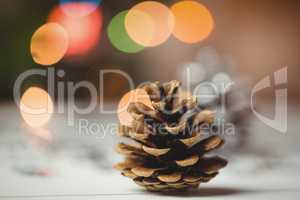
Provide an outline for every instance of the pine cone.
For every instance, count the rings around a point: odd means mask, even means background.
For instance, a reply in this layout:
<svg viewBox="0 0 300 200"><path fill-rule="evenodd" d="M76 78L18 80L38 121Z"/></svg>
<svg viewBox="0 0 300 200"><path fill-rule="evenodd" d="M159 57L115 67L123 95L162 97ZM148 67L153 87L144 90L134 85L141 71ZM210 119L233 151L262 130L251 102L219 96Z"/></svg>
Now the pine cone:
<svg viewBox="0 0 300 200"><path fill-rule="evenodd" d="M223 144L223 140L218 136L209 134L205 134L201 127L204 124L210 125L214 120L213 113L208 110L201 110L197 107L197 103L195 98L180 89L180 83L177 81L171 81L161 85L157 82L147 84L139 88L144 89L149 96L152 103L152 108L145 105L139 102L130 103L127 110L133 118L131 126L120 125L119 132L121 136L129 138L135 142L135 144L128 144L120 143L117 148L118 153L125 155L125 161L116 165L115 168L121 171L123 175L132 179L139 185L151 191L175 191L198 187L200 183L207 182L216 176L219 170L227 165L227 161L217 156L205 157L205 154L219 147Z"/></svg>

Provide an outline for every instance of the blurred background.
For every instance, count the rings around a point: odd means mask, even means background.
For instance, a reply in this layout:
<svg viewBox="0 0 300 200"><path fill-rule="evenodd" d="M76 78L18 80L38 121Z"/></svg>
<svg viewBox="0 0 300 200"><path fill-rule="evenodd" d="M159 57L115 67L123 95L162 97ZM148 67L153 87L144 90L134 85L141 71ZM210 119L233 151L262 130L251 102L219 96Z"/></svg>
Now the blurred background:
<svg viewBox="0 0 300 200"><path fill-rule="evenodd" d="M152 48L145 48L135 53L129 53L121 51L110 42L107 32L108 26L114 17L121 12L129 9L141 1L122 1L113 0L100 2L98 10L93 13L88 22L79 21L77 26L68 25L73 32L77 32L85 25L79 23L89 23L93 24L86 29L86 35L74 37L78 44L73 45L73 52L51 67L65 69L72 80L79 80L84 79L93 80L93 70L100 68L107 69L115 68L124 70L130 74L137 83L146 80L155 80L164 81L177 78L176 73L178 67L184 63L193 61L201 49L207 47L212 48L220 55L230 57L235 66L234 70L237 75L246 77L255 83L266 75L285 66L289 66L289 93L291 101L297 101L300 95L297 86L300 60L298 55L300 39L299 34L299 13L300 3L296 0L279 1L275 0L266 0L262 1L256 0L242 2L233 0L220 1L216 0L203 0L199 2L207 7L214 20L213 29L205 39L197 42L191 43L182 42L171 35L159 45ZM56 0L51 0L41 3L36 0L1 0L1 34L2 38L1 47L1 69L0 77L1 85L6 86L0 88L0 96L2 100L12 99L12 86L18 75L28 69L41 67L33 61L30 50L30 45L33 34L37 29L49 21L62 21L68 16L63 13L55 12L62 1ZM160 1L166 6L170 6L178 1ZM118 97L120 88L116 88L116 94L109 95ZM88 43L86 47L81 47L82 43Z"/></svg>
<svg viewBox="0 0 300 200"><path fill-rule="evenodd" d="M259 170L266 171L270 169L281 171L284 162L289 164L283 166L287 173L295 170L300 161L296 156L299 152L298 119L300 94L298 77L300 73L300 0L206 0L184 1L174 0L156 1L124 0L83 0L79 1L65 0L0 0L1 43L0 92L0 140L1 146L0 157L9 161L0 165L2 176L12 180L0 190L1 195L22 194L33 194L16 185L16 181L24 180L24 176L53 177L62 178L67 169L80 161L83 166L74 168L66 179L72 182L72 173L76 174L81 173L82 168L91 170L89 164L97 171L110 170L112 165L118 158L113 148L118 141L114 133L108 134L106 130L98 126L90 133L81 134L78 125L80 119L86 119L91 124L117 124L117 114L103 114L97 109L85 115L75 114L75 125L67 126L67 114L54 111L59 100L56 94L47 94L47 77L31 76L25 80L22 86L23 101L31 105L45 106L39 98L46 97L51 103L51 112L36 119L23 113L13 101L13 88L16 80L20 74L30 69L51 69L58 73L65 72L54 78L62 83L88 81L97 88L97 104L104 103L106 109L116 109L121 98L129 89L128 81L122 76L117 74L106 75L100 85L99 70L122 70L130 76L136 85L146 81L159 81L163 82L176 79L182 81L184 86L191 86L194 90L198 84L206 81L227 83L234 82L234 87L202 101L205 106L218 107L222 95L228 96L225 113L220 113L224 119L236 126L237 133L234 137L227 136L228 145L220 153L233 159L238 158L243 161L235 165L227 176L242 172L250 174ZM274 72L287 66L288 84L284 85L288 90L288 132L283 134L267 126L257 119L250 110L250 93L256 83L267 76L272 77ZM255 95L255 107L271 119L275 115L275 85L270 86ZM79 106L85 106L92 98L88 90L81 87L76 93L76 100ZM211 88L203 87L200 91L205 94L212 94ZM67 90L63 90L62 93L68 103ZM97 182L92 187L81 192L92 192ZM67 191L57 189L53 193L63 193ZM36 184L27 179L24 183ZM42 194L50 193L41 189Z"/></svg>

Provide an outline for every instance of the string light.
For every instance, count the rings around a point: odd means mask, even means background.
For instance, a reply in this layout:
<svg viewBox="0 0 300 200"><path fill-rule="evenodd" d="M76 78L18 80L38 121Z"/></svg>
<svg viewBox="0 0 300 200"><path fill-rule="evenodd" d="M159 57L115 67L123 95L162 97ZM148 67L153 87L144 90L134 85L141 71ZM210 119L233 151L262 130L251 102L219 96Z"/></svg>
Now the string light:
<svg viewBox="0 0 300 200"><path fill-rule="evenodd" d="M129 11L124 11L122 12L121 12L115 16L113 18L108 26L107 33L110 41L114 47L123 52L130 53L136 53L144 49L144 47L138 44L131 39L127 33L126 29L125 28L125 18L128 12Z"/></svg>
<svg viewBox="0 0 300 200"><path fill-rule="evenodd" d="M74 56L83 55L89 52L92 48L96 46L100 38L103 20L102 17L102 13L100 9L97 9L87 16L82 16L79 12L76 16L76 12L71 16L67 15L62 11L61 7L67 9L71 6L73 10L75 5L79 9L82 8L83 10L86 5L87 4L73 3L70 4L68 3L63 4L63 5L55 7L50 13L48 20L50 22L55 22L61 24L65 28L68 33L69 37L69 46L66 56Z"/></svg>
<svg viewBox="0 0 300 200"><path fill-rule="evenodd" d="M73 17L84 17L90 14L95 11L102 1L103 0L60 0L60 7L63 12L68 16ZM67 5L69 6L64 6Z"/></svg>
<svg viewBox="0 0 300 200"><path fill-rule="evenodd" d="M54 111L54 108L52 100L48 93L44 90L40 88L36 87L30 87L30 88L26 90L21 99L20 104L20 108L21 114L25 122L31 127L36 128L44 126L50 119Z"/></svg>
<svg viewBox="0 0 300 200"><path fill-rule="evenodd" d="M161 44L167 40L171 34L174 26L174 18L171 12L168 7L167 7L161 3L154 1L147 1L134 5L129 11L126 17L125 22L125 26L128 33L131 38L137 43L146 47L153 47Z"/></svg>
<svg viewBox="0 0 300 200"><path fill-rule="evenodd" d="M201 41L205 39L210 35L213 30L214 26L214 21L212 15L208 9L203 5L195 1L181 1L176 3L171 7L171 11L172 11L175 18L175 25L173 31L173 35L178 39L183 42L190 43L196 43Z"/></svg>
<svg viewBox="0 0 300 200"><path fill-rule="evenodd" d="M68 35L65 29L60 25L56 23L47 23L39 28L33 35L31 39L31 43L30 48L32 57L35 62L41 65L45 65L45 66L54 64L58 62L63 58L66 53L68 48L69 40Z"/></svg>

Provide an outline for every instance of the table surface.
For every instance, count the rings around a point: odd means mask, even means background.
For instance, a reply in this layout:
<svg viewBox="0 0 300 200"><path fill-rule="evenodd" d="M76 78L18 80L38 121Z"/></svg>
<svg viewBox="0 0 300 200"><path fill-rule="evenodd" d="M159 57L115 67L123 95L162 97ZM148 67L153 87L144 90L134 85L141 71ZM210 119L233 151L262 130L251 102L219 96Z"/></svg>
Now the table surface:
<svg viewBox="0 0 300 200"><path fill-rule="evenodd" d="M16 108L12 104L2 105L0 107L1 130L0 135L0 199L92 199L177 199L183 198L200 199L275 199L298 199L300 194L300 161L298 151L299 136L296 125L299 118L296 114L291 116L289 131L286 135L281 135L269 129L257 121L253 120L251 128L255 134L250 137L254 143L253 148L264 147L268 150L276 153L269 156L257 154L241 154L237 153L229 157L229 165L215 179L199 188L188 193L182 193L167 195L147 192L135 185L131 180L124 178L117 172L111 169L111 165L121 159L114 151L114 147L117 142L116 135L108 134L104 137L97 135L90 135L90 137L83 137L77 134L73 127L68 127L63 116L56 116L49 127L57 139L51 148L38 151L27 141L26 130ZM114 117L92 116L89 121L96 120L106 124L116 122ZM268 136L268 140L260 141Z"/></svg>

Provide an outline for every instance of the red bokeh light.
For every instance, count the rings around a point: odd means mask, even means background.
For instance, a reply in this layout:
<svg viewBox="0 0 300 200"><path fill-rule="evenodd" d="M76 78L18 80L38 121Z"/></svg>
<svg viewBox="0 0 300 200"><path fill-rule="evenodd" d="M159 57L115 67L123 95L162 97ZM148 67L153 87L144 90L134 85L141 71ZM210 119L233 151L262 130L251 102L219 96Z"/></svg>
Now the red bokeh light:
<svg viewBox="0 0 300 200"><path fill-rule="evenodd" d="M87 3L67 3L62 5L55 7L53 9L50 13L48 18L48 22L55 22L61 24L67 31L69 35L69 47L66 56L76 56L85 54L94 47L98 42L100 38L103 20L102 13L100 8L95 9L93 12L86 16L82 16L82 10L86 9L90 9L90 5ZM68 15L63 11L68 10L73 10L72 15ZM78 16L74 10L78 9Z"/></svg>

